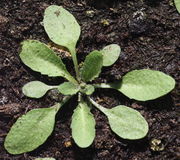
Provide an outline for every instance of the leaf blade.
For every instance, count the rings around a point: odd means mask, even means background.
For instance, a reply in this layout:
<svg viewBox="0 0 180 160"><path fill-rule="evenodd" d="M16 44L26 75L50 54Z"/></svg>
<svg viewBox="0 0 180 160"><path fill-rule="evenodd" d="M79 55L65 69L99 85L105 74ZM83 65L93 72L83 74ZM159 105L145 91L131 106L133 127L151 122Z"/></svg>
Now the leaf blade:
<svg viewBox="0 0 180 160"><path fill-rule="evenodd" d="M72 132L72 136L75 142L79 147L84 148L85 148L91 145L95 137L95 121L93 116L89 108L85 102L80 102L76 109L74 111L72 118L71 126Z"/></svg>
<svg viewBox="0 0 180 160"><path fill-rule="evenodd" d="M86 82L94 80L99 75L101 71L103 61L103 57L101 52L97 51L94 51L92 52L88 55L87 55L83 66L81 72L81 76L83 80L84 81Z"/></svg>
<svg viewBox="0 0 180 160"><path fill-rule="evenodd" d="M108 118L111 129L119 136L124 139L134 140L143 138L147 135L148 131L148 124L142 115L137 111L129 107L124 106L120 105L121 106L117 106L111 109L106 109L104 112Z"/></svg>
<svg viewBox="0 0 180 160"><path fill-rule="evenodd" d="M113 84L112 82L111 87L115 89L116 89L121 92L128 97L136 100L143 101L152 100L160 97L163 96L171 91L175 86L175 80L171 77L170 76L163 73L163 72L145 69L141 70L135 70L128 73L122 78L122 82L115 83Z"/></svg>
<svg viewBox="0 0 180 160"><path fill-rule="evenodd" d="M85 86L86 87L80 90L80 91L85 94L87 95L91 95L95 90L94 86L89 84Z"/></svg>
<svg viewBox="0 0 180 160"><path fill-rule="evenodd" d="M41 73L42 74L47 75L51 77L54 77L61 76L65 78L74 83L76 83L76 80L70 75L62 61L55 53L44 44L38 41L34 40L27 40L22 42L22 50L20 54L20 57L24 64L31 68L33 70Z"/></svg>
<svg viewBox="0 0 180 160"><path fill-rule="evenodd" d="M80 35L80 27L75 18L72 14L62 7L61 6L51 5L45 11L44 17L43 21L45 30L51 40L55 43L59 45L63 46L67 48L71 51L71 50L75 50L75 47Z"/></svg>
<svg viewBox="0 0 180 160"><path fill-rule="evenodd" d="M58 87L59 92L65 95L72 95L76 94L79 90L80 89L79 86L74 84L70 82L65 82L60 85Z"/></svg>
<svg viewBox="0 0 180 160"><path fill-rule="evenodd" d="M110 66L116 62L120 54L121 50L120 46L116 44L113 44L109 45L105 47L102 49L103 57L103 66Z"/></svg>
<svg viewBox="0 0 180 160"><path fill-rule="evenodd" d="M32 81L28 83L23 86L22 90L23 94L31 98L40 98L45 95L48 90L55 88L55 86L49 86L42 82L38 81Z"/></svg>
<svg viewBox="0 0 180 160"><path fill-rule="evenodd" d="M57 104L50 108L46 108L36 109L30 111L25 115L19 118L11 128L5 140L5 141L4 145L7 151L12 154L19 154L27 152L29 152L35 149L45 142L52 132L54 127L55 120L55 116L58 111L60 107L59 104Z"/></svg>

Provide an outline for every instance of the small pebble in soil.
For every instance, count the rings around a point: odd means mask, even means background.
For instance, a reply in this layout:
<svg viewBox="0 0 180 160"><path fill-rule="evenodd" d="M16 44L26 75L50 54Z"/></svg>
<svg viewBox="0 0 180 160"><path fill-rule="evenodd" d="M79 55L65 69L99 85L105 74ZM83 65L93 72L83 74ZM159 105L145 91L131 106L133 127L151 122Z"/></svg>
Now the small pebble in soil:
<svg viewBox="0 0 180 160"><path fill-rule="evenodd" d="M95 13L93 10L88 10L87 12L86 10L86 15L91 18L94 17Z"/></svg>
<svg viewBox="0 0 180 160"><path fill-rule="evenodd" d="M114 13L118 13L118 9L116 8L110 8L108 9Z"/></svg>
<svg viewBox="0 0 180 160"><path fill-rule="evenodd" d="M161 140L157 139L154 138L154 140L153 138L150 142L150 146L151 150L156 151L156 152L159 151L163 151L164 149L164 145Z"/></svg>
<svg viewBox="0 0 180 160"><path fill-rule="evenodd" d="M72 146L72 145L71 141L67 141L65 142L64 143L65 147L68 148Z"/></svg>
<svg viewBox="0 0 180 160"><path fill-rule="evenodd" d="M8 98L4 96L1 96L0 99L0 105L3 105L7 103L8 102Z"/></svg>
<svg viewBox="0 0 180 160"><path fill-rule="evenodd" d="M102 19L101 22L102 25L105 26L109 26L110 25L109 20L105 19Z"/></svg>

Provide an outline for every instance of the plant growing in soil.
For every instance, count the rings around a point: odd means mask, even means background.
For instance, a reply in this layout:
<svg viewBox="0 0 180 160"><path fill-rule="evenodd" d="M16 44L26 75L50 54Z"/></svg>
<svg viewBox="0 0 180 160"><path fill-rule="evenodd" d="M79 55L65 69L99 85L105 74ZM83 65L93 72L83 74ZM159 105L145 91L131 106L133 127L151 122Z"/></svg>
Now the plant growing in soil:
<svg viewBox="0 0 180 160"><path fill-rule="evenodd" d="M52 132L54 127L56 114L67 101L74 95L78 95L78 105L74 111L71 124L72 136L76 144L81 148L85 148L91 145L95 137L95 120L91 111L91 104L94 106L107 116L112 131L122 138L132 140L140 139L146 136L148 132L148 124L141 114L137 111L129 107L122 105L120 105L110 109L105 108L94 101L91 97L96 88L112 88L122 93L131 99L142 101L153 100L166 94L174 88L175 82L173 78L161 72L147 69L138 70L134 70L128 73L120 80L114 83L106 84L94 84L93 80L99 76L102 67L110 66L118 59L121 49L117 44L112 44L105 47L99 51L97 50L93 51L86 57L82 67L79 67L76 55L76 44L80 35L80 27L73 15L63 8L58 6L53 5L46 8L43 22L45 30L50 38L55 44L67 48L71 54L76 74L75 78L68 72L60 57L46 45L36 40L27 40L22 43L22 49L20 55L21 60L29 67L33 70L50 77L63 77L68 81L56 86L50 86L38 81L33 81L26 84L25 85L22 90L25 95L32 98L39 98L45 95L48 90L55 89L65 96L62 102L58 103L51 107L47 108L33 109L26 114L19 118L10 130L5 140L5 147L8 152L12 154L20 154L25 152L29 152L35 149L45 142Z"/></svg>

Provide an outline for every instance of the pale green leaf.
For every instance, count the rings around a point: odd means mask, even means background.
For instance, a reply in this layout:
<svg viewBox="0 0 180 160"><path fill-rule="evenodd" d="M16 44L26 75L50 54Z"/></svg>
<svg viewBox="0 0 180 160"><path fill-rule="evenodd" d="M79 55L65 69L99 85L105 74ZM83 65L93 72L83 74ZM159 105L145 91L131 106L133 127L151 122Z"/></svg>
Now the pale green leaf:
<svg viewBox="0 0 180 160"><path fill-rule="evenodd" d="M57 159L51 158L37 158L34 160L55 160Z"/></svg>
<svg viewBox="0 0 180 160"><path fill-rule="evenodd" d="M80 90L80 91L85 94L87 95L91 95L95 90L94 86L93 85L89 85L89 84L85 86L86 87Z"/></svg>
<svg viewBox="0 0 180 160"><path fill-rule="evenodd" d="M115 63L118 58L120 54L121 50L120 46L116 44L113 44L109 45L103 48L103 50L101 51L103 55L103 66L109 66Z"/></svg>
<svg viewBox="0 0 180 160"><path fill-rule="evenodd" d="M117 83L111 84L111 87L116 89L118 90L128 97L132 99L137 99L135 100L143 101L152 100L160 97L167 94L168 93L175 87L175 80L171 77L170 76L163 73L163 72L145 69L141 70L135 70L128 73L124 76L123 75L122 81Z"/></svg>
<svg viewBox="0 0 180 160"><path fill-rule="evenodd" d="M47 91L51 89L56 88L55 86L49 86L44 83L43 83L39 81L32 81L28 83L23 86L22 90L24 95L25 95L32 98L39 98L45 95Z"/></svg>
<svg viewBox="0 0 180 160"><path fill-rule="evenodd" d="M72 14L62 7L61 6L51 5L45 11L44 19L43 22L45 30L51 40L55 43L59 45L63 46L67 48L71 51L71 50L75 50L75 47L80 35L80 27L75 18Z"/></svg>
<svg viewBox="0 0 180 160"><path fill-rule="evenodd" d="M47 75L51 77L61 76L65 78L74 83L77 83L75 79L70 75L62 61L55 53L44 44L38 41L34 40L27 40L22 43L22 50L20 54L20 57L24 64L31 68L33 70L41 73L42 74Z"/></svg>
<svg viewBox="0 0 180 160"><path fill-rule="evenodd" d="M90 111L90 109L85 102L80 102L76 109L74 111L72 118L71 128L72 130L72 136L75 142L79 147L84 148L85 148L91 145L95 137L95 121L93 116Z"/></svg>
<svg viewBox="0 0 180 160"><path fill-rule="evenodd" d="M55 116L60 107L60 104L56 104L56 105L50 108L46 108L36 109L30 111L26 114L19 118L11 128L5 140L5 144L4 144L7 151L12 154L19 154L27 152L29 152L35 149L45 142L52 132L54 127L55 120Z"/></svg>
<svg viewBox="0 0 180 160"><path fill-rule="evenodd" d="M124 139L132 139L130 140L140 139L146 136L146 135L148 131L148 124L141 114L137 111L129 107L128 107L121 105L115 107L111 109L104 108L104 107L98 104L93 100L89 97L88 96L88 100L96 107L108 117L109 123L112 130L119 136Z"/></svg>
<svg viewBox="0 0 180 160"><path fill-rule="evenodd" d="M128 139L132 140L144 138L148 132L148 124L141 114L137 111L131 108L124 106L120 105L122 106L117 106L111 109L106 109L104 113L105 113L108 118L111 129L119 136L124 139Z"/></svg>
<svg viewBox="0 0 180 160"><path fill-rule="evenodd" d="M74 84L70 82L65 82L60 85L58 87L59 92L65 95L72 95L76 94L79 90L80 89L79 86Z"/></svg>
<svg viewBox="0 0 180 160"><path fill-rule="evenodd" d="M87 55L83 66L81 72L81 76L83 80L83 81L87 82L95 79L100 74L102 66L103 61L103 57L101 52L97 51L94 51L92 52L88 55Z"/></svg>
<svg viewBox="0 0 180 160"><path fill-rule="evenodd" d="M174 2L178 12L180 13L180 0L174 0Z"/></svg>

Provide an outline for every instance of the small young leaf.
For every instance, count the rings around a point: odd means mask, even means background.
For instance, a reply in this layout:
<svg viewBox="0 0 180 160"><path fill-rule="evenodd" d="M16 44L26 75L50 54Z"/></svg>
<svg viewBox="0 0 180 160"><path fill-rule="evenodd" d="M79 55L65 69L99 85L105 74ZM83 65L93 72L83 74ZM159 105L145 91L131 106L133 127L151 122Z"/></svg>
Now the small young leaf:
<svg viewBox="0 0 180 160"><path fill-rule="evenodd" d="M128 73L122 78L122 82L111 84L111 87L116 89L118 90L128 97L132 99L137 99L135 100L143 101L152 100L160 97L166 94L172 90L175 86L175 80L171 77L159 71L150 70L146 69L142 69L144 70L135 70Z"/></svg>
<svg viewBox="0 0 180 160"><path fill-rule="evenodd" d="M9 132L5 140L5 144L4 144L7 151L12 154L19 154L27 152L29 152L35 149L45 142L52 132L54 127L55 120L55 116L58 111L60 107L60 104L56 104L56 105L50 108L46 108L36 109L29 111L27 114L20 117L12 127Z"/></svg>
<svg viewBox="0 0 180 160"><path fill-rule="evenodd" d="M103 57L101 52L97 51L94 51L90 53L86 58L83 66L81 72L81 76L83 80L83 81L87 82L95 79L100 74L102 66L103 61Z"/></svg>
<svg viewBox="0 0 180 160"><path fill-rule="evenodd" d="M81 92L87 95L91 95L94 91L95 89L93 85L86 85L84 89L81 89Z"/></svg>
<svg viewBox="0 0 180 160"><path fill-rule="evenodd" d="M109 45L103 48L102 52L103 54L103 66L110 66L115 63L118 58L120 54L121 50L120 46L116 44L112 44L110 45Z"/></svg>
<svg viewBox="0 0 180 160"><path fill-rule="evenodd" d="M67 48L71 51L71 50L75 50L75 47L80 35L80 27L75 18L73 15L62 7L54 5L50 5L45 11L44 19L43 22L45 30L51 40L55 43L59 45L63 46Z"/></svg>
<svg viewBox="0 0 180 160"><path fill-rule="evenodd" d="M77 83L75 79L70 75L62 61L55 53L44 44L38 41L34 40L27 40L22 43L22 50L20 54L20 57L24 64L31 68L33 70L41 73L42 74L47 75L51 77L61 76L74 83Z"/></svg>
<svg viewBox="0 0 180 160"><path fill-rule="evenodd" d="M39 98L45 95L48 90L55 88L56 87L50 86L49 86L39 81L33 81L31 82L30 82L24 85L22 89L24 95L25 95L32 98Z"/></svg>
<svg viewBox="0 0 180 160"><path fill-rule="evenodd" d="M76 109L74 111L72 118L71 128L72 130L72 136L75 142L79 147L84 148L85 148L91 145L95 137L95 121L93 116L90 111L90 109L85 102L80 102Z"/></svg>
<svg viewBox="0 0 180 160"><path fill-rule="evenodd" d="M118 135L122 138L124 139L128 139L133 140L144 138L148 132L148 124L141 114L137 111L131 108L124 106L117 106L111 109L106 109L104 113L105 113L108 118L111 129Z"/></svg>
<svg viewBox="0 0 180 160"><path fill-rule="evenodd" d="M72 95L76 94L79 90L79 86L74 84L70 82L65 82L61 84L61 86L60 84L58 88L59 92L65 95Z"/></svg>
<svg viewBox="0 0 180 160"><path fill-rule="evenodd" d="M180 13L180 0L174 0L174 2L178 12Z"/></svg>

